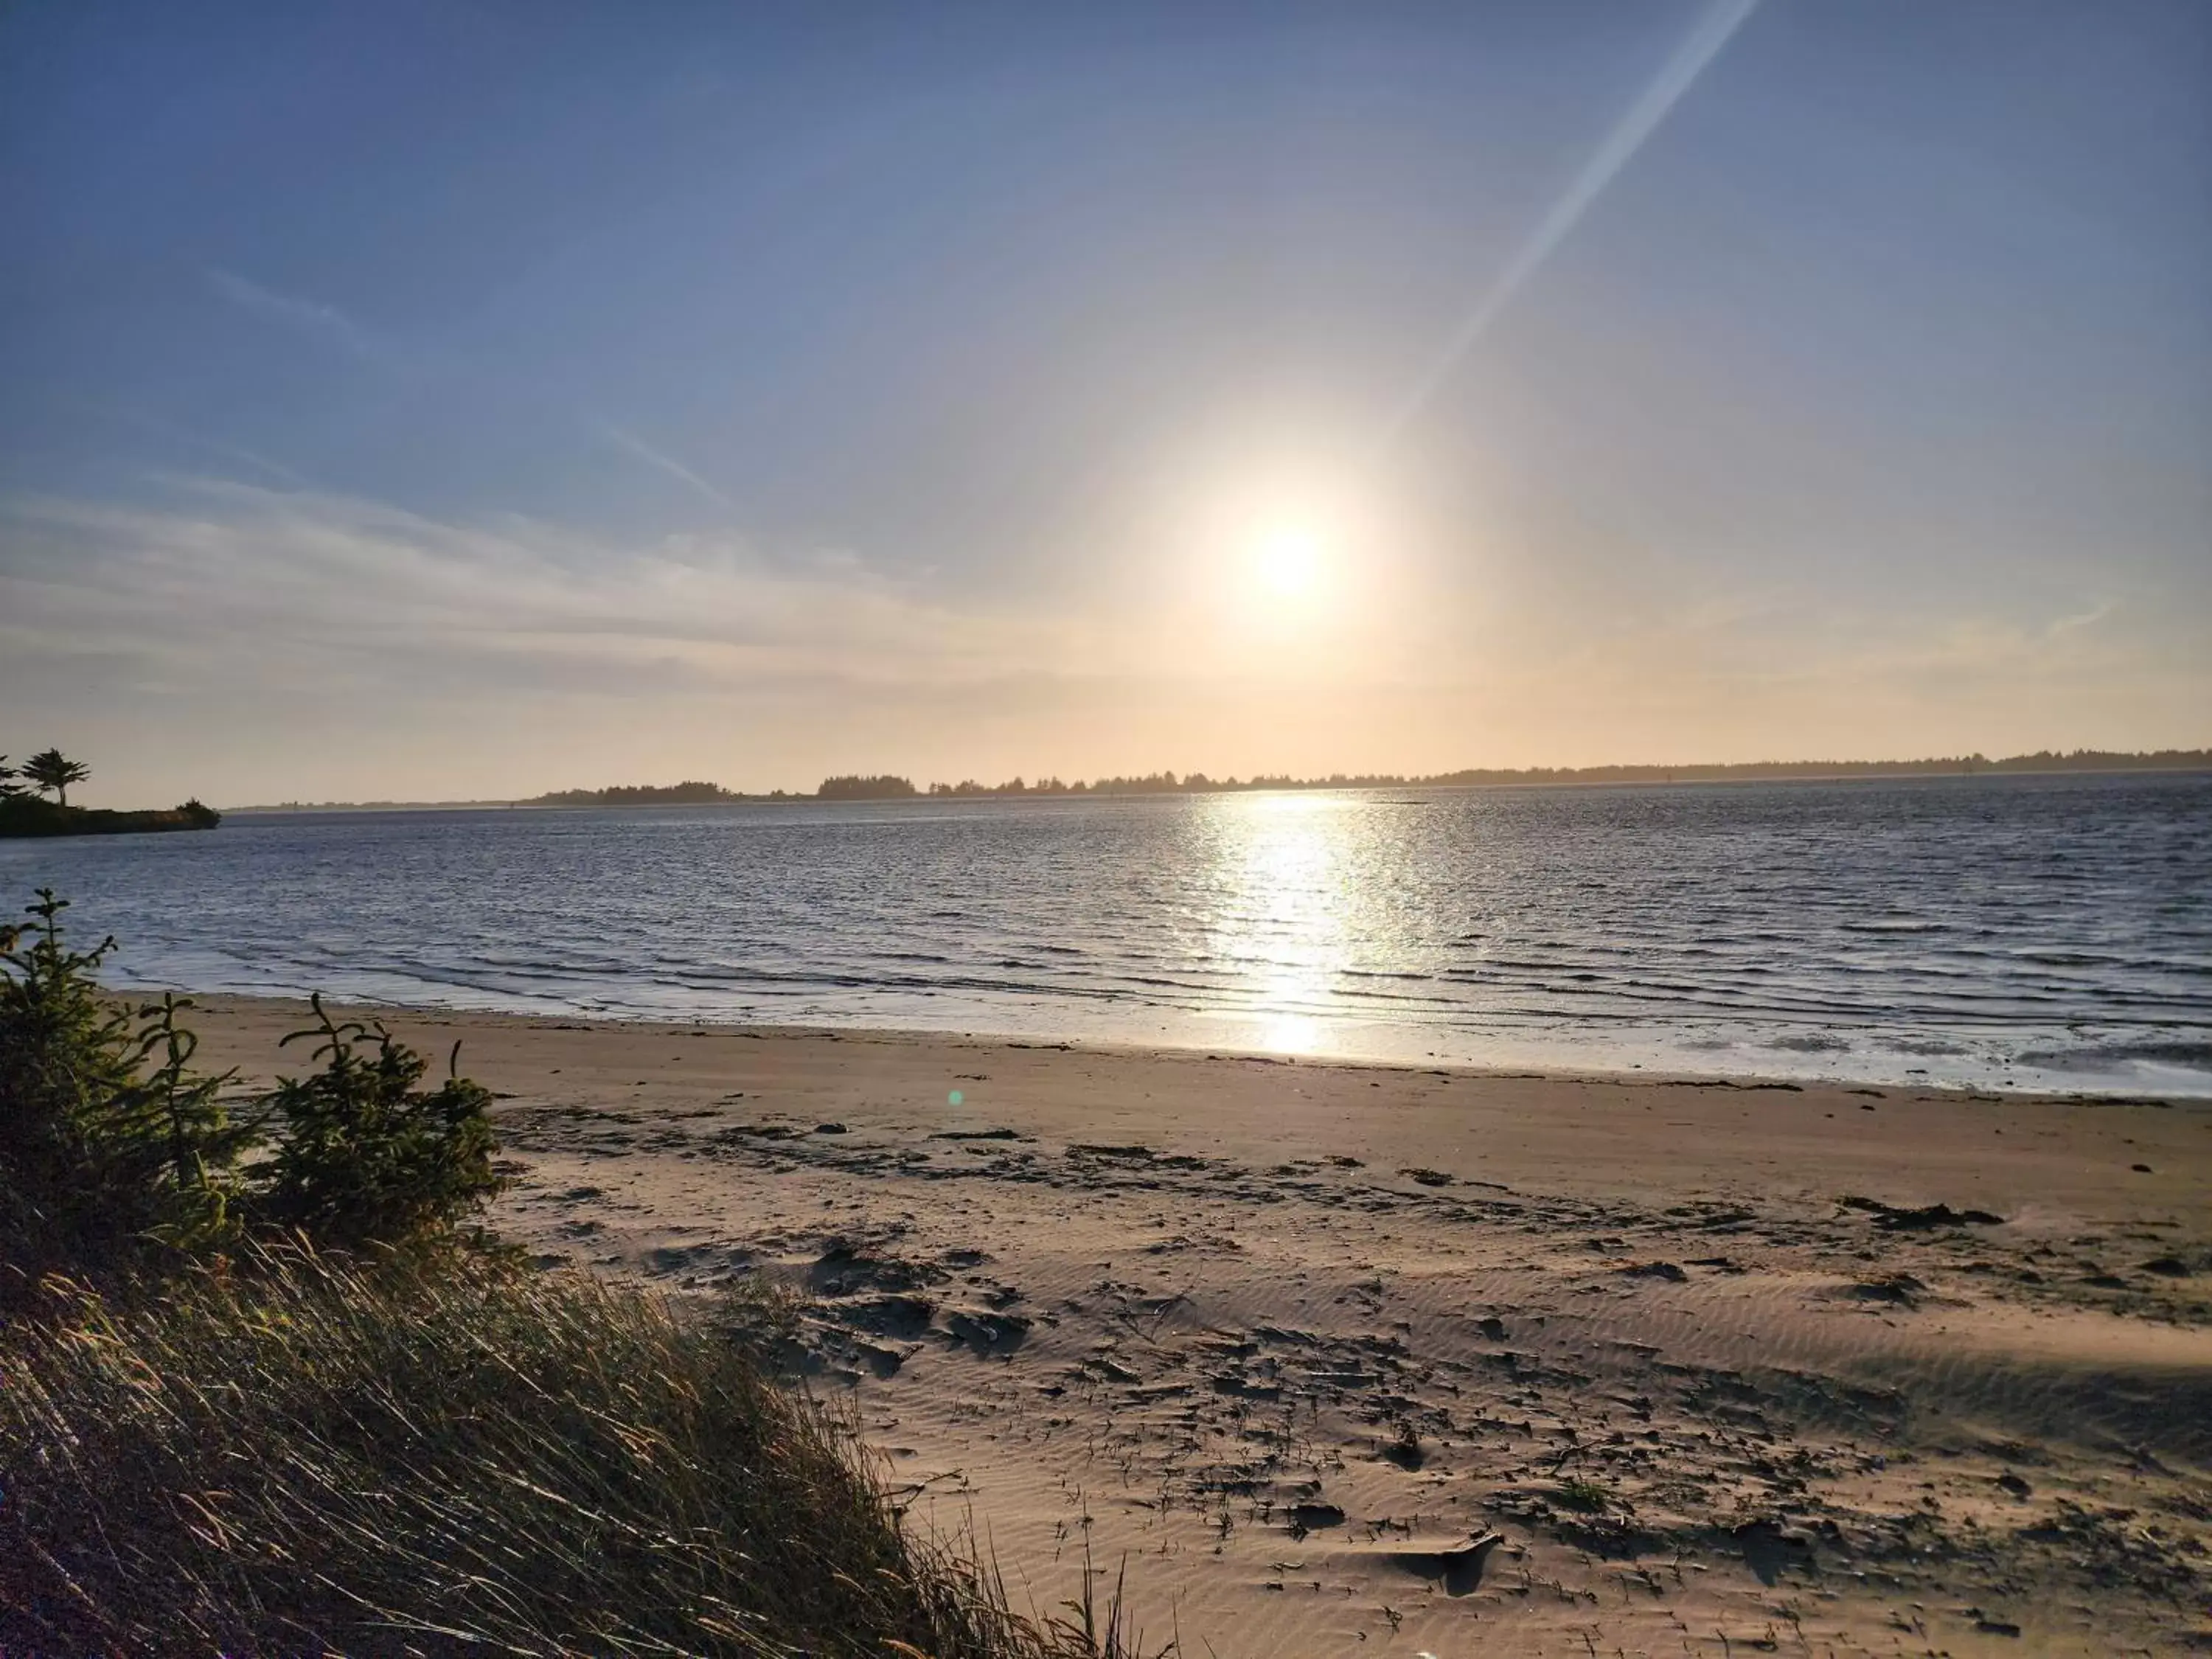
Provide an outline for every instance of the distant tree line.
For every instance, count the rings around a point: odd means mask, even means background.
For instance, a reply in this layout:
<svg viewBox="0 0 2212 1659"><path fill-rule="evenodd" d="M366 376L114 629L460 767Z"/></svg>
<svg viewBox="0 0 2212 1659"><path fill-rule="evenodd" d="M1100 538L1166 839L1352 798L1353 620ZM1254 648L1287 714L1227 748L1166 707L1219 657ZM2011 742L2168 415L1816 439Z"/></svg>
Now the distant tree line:
<svg viewBox="0 0 2212 1659"><path fill-rule="evenodd" d="M2068 752L2045 750L1992 760L1980 754L1912 760L1759 762L1730 763L1605 766L1575 769L1530 769L1520 770L1468 770L1395 781L1442 786L1501 783L1582 783L1702 781L1769 778L1815 778L1890 775L1963 775L1986 773L2027 773L2212 769L2212 749L2130 752L2081 750Z"/></svg>
<svg viewBox="0 0 2212 1659"><path fill-rule="evenodd" d="M1307 778L1273 774L1216 779L1200 771L1180 775L1171 771L1069 782L1051 776L1031 782L1019 777L994 786L967 779L957 784L933 782L922 791L906 777L847 775L826 779L816 795L822 799L885 799L924 795L933 798L1174 794L1228 792L1387 787L1689 782L1741 780L1902 775L1964 775L1978 774L2212 769L2212 749L2133 753L2084 750L2065 752L2045 750L1993 760L1980 754L1905 761L1808 761L1599 766L1583 768L1471 769L1432 775L1338 774Z"/></svg>
<svg viewBox="0 0 2212 1659"><path fill-rule="evenodd" d="M868 776L853 775L826 778L816 793L819 799L875 799L913 797L919 793L913 782L903 777L888 775Z"/></svg>
<svg viewBox="0 0 2212 1659"><path fill-rule="evenodd" d="M1967 775L1979 774L2212 770L2212 749L2130 752L2087 750L2037 752L1994 759L1978 754L1913 760L1806 761L1619 765L1574 768L1472 769L1425 775L1337 773L1305 778L1273 773L1215 778L1203 772L1154 774L1066 781L1056 776L986 784L974 779L921 786L899 775L841 775L826 778L814 792L746 793L704 781L556 791L520 801L302 803L234 810L241 811L392 809L437 805L580 807L714 805L752 801L842 801L1045 796L1120 796L1330 789L1630 784L1905 775ZM21 775L58 791L50 768L26 766ZM22 792L7 781L5 757L0 757L0 798ZM65 782L80 781L86 773L68 762L73 769ZM192 802L179 811L209 811ZM50 751L31 763L61 758Z"/></svg>
<svg viewBox="0 0 2212 1659"><path fill-rule="evenodd" d="M710 781L688 781L668 786L616 786L595 789L577 789L553 792L524 801L521 805L557 806L617 806L715 804L747 799Z"/></svg>

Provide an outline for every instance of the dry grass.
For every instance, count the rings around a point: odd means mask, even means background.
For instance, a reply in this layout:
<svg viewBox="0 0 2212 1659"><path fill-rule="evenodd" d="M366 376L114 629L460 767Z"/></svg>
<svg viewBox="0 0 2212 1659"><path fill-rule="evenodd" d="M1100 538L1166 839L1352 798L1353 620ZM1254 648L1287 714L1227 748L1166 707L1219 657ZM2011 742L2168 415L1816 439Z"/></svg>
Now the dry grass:
<svg viewBox="0 0 2212 1659"><path fill-rule="evenodd" d="M746 1349L639 1293L568 1273L542 1274L463 1253L363 1266L290 1248L258 1251L232 1271L199 1271L131 1298L49 1279L40 1318L11 1324L0 1362L0 1653L440 1655L1062 1655L1114 1646L1064 1625L1042 1629L1011 1613L993 1574L907 1532L884 1503L853 1441L816 1407L765 1380Z"/></svg>

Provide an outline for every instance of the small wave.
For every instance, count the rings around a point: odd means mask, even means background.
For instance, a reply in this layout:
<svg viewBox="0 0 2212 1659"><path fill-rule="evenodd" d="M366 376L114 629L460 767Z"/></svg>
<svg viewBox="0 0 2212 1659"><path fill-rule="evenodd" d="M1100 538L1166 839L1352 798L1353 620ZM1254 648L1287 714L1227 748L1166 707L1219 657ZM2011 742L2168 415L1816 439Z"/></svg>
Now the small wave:
<svg viewBox="0 0 2212 1659"><path fill-rule="evenodd" d="M2073 1048L2031 1050L2018 1054L2019 1063L2062 1070L2100 1069L2117 1062L2145 1061L2212 1072L2212 1042L2182 1040L2150 1040L2134 1042L2093 1043Z"/></svg>
<svg viewBox="0 0 2212 1659"><path fill-rule="evenodd" d="M1805 1054L1828 1054L1849 1052L1851 1046L1847 1041L1831 1034L1814 1033L1783 1036L1769 1042L1763 1046L1771 1049Z"/></svg>

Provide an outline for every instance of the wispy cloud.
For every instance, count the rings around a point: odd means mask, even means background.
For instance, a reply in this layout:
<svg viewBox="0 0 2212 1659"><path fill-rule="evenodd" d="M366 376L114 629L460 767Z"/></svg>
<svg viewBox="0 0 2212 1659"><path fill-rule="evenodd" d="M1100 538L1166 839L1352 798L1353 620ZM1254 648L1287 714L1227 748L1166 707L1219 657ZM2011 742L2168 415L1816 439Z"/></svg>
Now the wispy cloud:
<svg viewBox="0 0 2212 1659"><path fill-rule="evenodd" d="M636 689L729 686L796 678L864 683L950 683L1048 668L1066 647L1049 623L967 613L933 603L862 565L779 565L733 537L688 537L614 546L539 525L508 520L494 528L450 523L352 498L202 480L171 509L46 500L0 504L2 654L129 659L144 673L221 685L259 679L279 690L289 674L412 699L426 683L557 684L580 677L606 690L635 676Z"/></svg>
<svg viewBox="0 0 2212 1659"><path fill-rule="evenodd" d="M117 419L204 454L244 464L262 474L298 489L313 488L311 481L300 472L252 449L185 426L141 408L90 402L86 405L111 418Z"/></svg>
<svg viewBox="0 0 2212 1659"><path fill-rule="evenodd" d="M2051 622L2045 630L2045 637L2052 640L2081 629L2094 627L2113 614L2119 607L2119 600L2106 598L2092 605L2086 610L2061 617Z"/></svg>
<svg viewBox="0 0 2212 1659"><path fill-rule="evenodd" d="M592 422L592 428L607 441L652 467L679 481L696 494L729 511L737 512L737 505L730 497L690 469L629 431L605 421Z"/></svg>
<svg viewBox="0 0 2212 1659"><path fill-rule="evenodd" d="M337 349L356 361L388 368L421 367L407 351L332 304L276 290L222 267L209 267L204 273L209 289L225 301L275 325ZM738 511L736 501L699 473L629 429L605 419L586 416L583 423L597 438L680 484L691 493L729 514ZM281 467L246 452L198 439L211 453L222 450L290 483L305 482ZM441 366L444 373L467 373L465 366L448 362Z"/></svg>
<svg viewBox="0 0 2212 1659"><path fill-rule="evenodd" d="M285 328L325 341L362 360L380 360L387 355L379 343L355 320L334 306L304 297L280 293L220 267L209 267L204 275L210 289L229 303Z"/></svg>

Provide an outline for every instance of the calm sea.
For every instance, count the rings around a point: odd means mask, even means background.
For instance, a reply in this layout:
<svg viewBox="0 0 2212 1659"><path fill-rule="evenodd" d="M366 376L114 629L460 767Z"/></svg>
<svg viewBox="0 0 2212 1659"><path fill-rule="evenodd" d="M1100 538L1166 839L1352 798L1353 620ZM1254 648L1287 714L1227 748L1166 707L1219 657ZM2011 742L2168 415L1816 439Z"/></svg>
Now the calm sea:
<svg viewBox="0 0 2212 1659"><path fill-rule="evenodd" d="M406 1005L721 1021L915 1028L1408 1060L2212 1095L2212 775L2163 775L1483 791L1431 791L614 811L488 811L232 817L214 834L0 843L0 886L61 889L86 930L119 935L115 982L240 993L325 993Z"/></svg>

